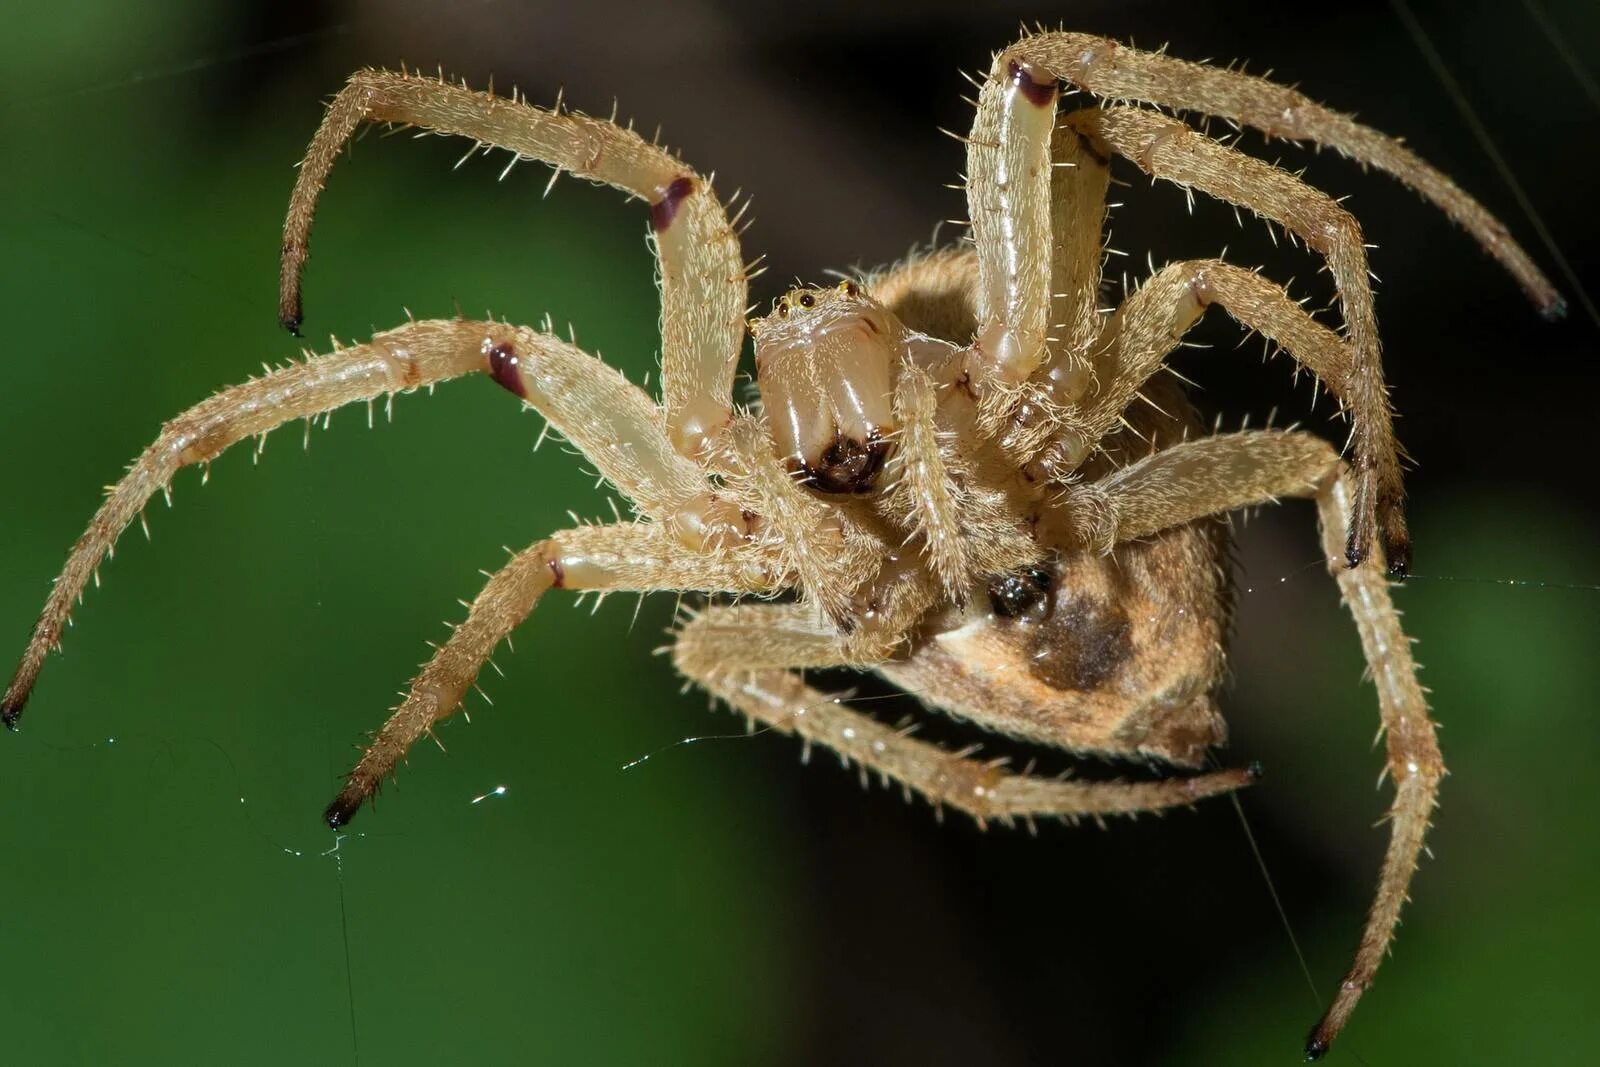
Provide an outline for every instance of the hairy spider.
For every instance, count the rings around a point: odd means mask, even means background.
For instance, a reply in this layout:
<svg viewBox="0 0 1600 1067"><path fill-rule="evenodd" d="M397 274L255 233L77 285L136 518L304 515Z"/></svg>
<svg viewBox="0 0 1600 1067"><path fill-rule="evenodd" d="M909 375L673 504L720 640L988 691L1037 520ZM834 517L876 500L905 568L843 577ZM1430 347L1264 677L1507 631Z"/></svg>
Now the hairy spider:
<svg viewBox="0 0 1600 1067"><path fill-rule="evenodd" d="M0 707L13 728L73 605L118 535L178 470L293 419L472 373L485 373L562 432L633 505L634 520L564 530L530 546L494 575L362 756L324 818L343 827L417 739L454 711L490 654L549 589L685 591L790 601L712 604L684 619L671 650L682 674L751 719L822 745L932 801L1004 823L1164 809L1241 787L1257 777L1249 767L1135 782L1080 782L1013 772L885 726L806 684L805 668L871 669L934 707L1000 733L1086 755L1151 759L1195 772L1226 731L1216 703L1229 605L1226 513L1289 494L1316 497L1330 569L1354 618L1376 686L1395 791L1387 856L1355 962L1305 1049L1320 1056L1344 1024L1388 947L1444 768L1383 568L1403 575L1408 555L1401 484L1360 229L1347 211L1294 176L1203 135L1159 107L1217 116L1276 137L1330 145L1411 185L1470 232L1550 314L1561 300L1523 251L1479 204L1395 141L1270 82L1074 34L1040 32L998 53L982 86L966 164L973 240L831 288L797 288L746 324L747 272L736 233L709 182L664 149L611 122L405 73L360 71L336 97L303 162L284 228L280 319L293 331L301 324L300 280L315 203L338 153L362 124L381 121L463 136L622 190L647 202L663 292L660 403L595 358L545 332L493 321L417 321L215 394L168 423L110 494L68 557ZM1322 326L1273 282L1217 259L1168 264L1109 314L1098 309L1107 172L1111 157L1257 213L1323 256L1338 288L1344 333ZM1348 466L1325 440L1294 430L1205 434L1176 380L1157 373L1191 325L1214 303L1282 348L1332 390L1351 421ZM754 337L760 406L736 409L731 390L745 330ZM1057 115L1062 83L1097 97L1098 105Z"/></svg>

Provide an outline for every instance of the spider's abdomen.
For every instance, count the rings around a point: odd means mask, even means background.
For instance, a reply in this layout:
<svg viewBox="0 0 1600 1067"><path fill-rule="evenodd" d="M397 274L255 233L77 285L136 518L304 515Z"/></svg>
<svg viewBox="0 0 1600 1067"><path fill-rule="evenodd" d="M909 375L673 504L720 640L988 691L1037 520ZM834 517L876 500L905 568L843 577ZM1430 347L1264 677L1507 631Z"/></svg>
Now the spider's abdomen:
<svg viewBox="0 0 1600 1067"><path fill-rule="evenodd" d="M995 577L969 599L968 608L933 619L905 657L878 668L883 675L929 704L1003 733L1078 752L1155 758L1186 767L1199 766L1208 747L1225 741L1226 728L1213 699L1224 670L1223 646L1229 611L1225 527L1206 520L1169 530L1145 542L1123 544L1107 557L1087 551L1064 555L1026 573Z"/></svg>

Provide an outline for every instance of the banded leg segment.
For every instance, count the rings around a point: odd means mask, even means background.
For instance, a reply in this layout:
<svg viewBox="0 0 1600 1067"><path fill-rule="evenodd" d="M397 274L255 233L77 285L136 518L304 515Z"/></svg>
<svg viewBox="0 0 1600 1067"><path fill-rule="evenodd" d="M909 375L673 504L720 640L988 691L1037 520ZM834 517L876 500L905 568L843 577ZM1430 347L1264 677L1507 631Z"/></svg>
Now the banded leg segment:
<svg viewBox="0 0 1600 1067"><path fill-rule="evenodd" d="M810 687L793 671L766 665L773 659L763 651L769 631L780 637L784 650L810 667L840 662L828 657L828 637L818 636L808 645L802 627L791 625L789 605L738 608L737 615L724 615L715 607L685 624L673 648L674 662L687 677L739 711L778 730L830 748L846 760L919 793L940 810L947 806L966 812L979 822L1055 817L1071 820L1150 811L1185 805L1251 784L1257 775L1253 770L1230 770L1150 782L1082 782L1009 772L999 763L977 759L921 741L846 706L842 699ZM754 650L762 666L748 667Z"/></svg>
<svg viewBox="0 0 1600 1067"><path fill-rule="evenodd" d="M340 151L363 123L397 123L464 137L548 163L559 171L608 184L648 201L662 284L662 379L668 431L675 448L684 456L696 458L724 428L730 416L732 381L743 338L746 280L738 239L709 183L669 152L612 123L572 113L546 110L418 75L367 70L355 74L334 99L303 160L285 222L280 280L280 319L293 331L302 321L301 280L316 201Z"/></svg>
<svg viewBox="0 0 1600 1067"><path fill-rule="evenodd" d="M686 554L670 533L653 524L623 524L565 530L516 554L510 562L494 574L470 606L468 614L410 684L408 694L379 731L348 776L345 787L323 813L331 828L346 826L363 801L374 795L412 745L441 721L453 714L496 648L533 610L544 593L553 588L613 591L682 591L768 593L777 579L756 562L732 552L695 556Z"/></svg>
<svg viewBox="0 0 1600 1067"><path fill-rule="evenodd" d="M1163 108L1202 113L1253 127L1269 136L1326 145L1359 162L1387 172L1425 197L1465 230L1515 278L1542 313L1559 316L1566 306L1560 295L1499 220L1453 182L1398 141L1314 102L1294 89L1261 78L1126 47L1110 39L1075 33L1046 32L1024 38L996 58L993 78L1013 69L1038 86L1052 86L1058 79L1104 100L1141 102Z"/></svg>

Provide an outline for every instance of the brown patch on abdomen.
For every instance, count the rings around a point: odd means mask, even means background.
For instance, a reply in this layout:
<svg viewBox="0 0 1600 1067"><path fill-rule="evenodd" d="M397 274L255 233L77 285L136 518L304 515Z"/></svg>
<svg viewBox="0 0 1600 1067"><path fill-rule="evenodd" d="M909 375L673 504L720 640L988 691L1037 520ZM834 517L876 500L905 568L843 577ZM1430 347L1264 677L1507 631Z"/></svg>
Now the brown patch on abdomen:
<svg viewBox="0 0 1600 1067"><path fill-rule="evenodd" d="M1126 614L1114 605L1088 598L1073 598L1069 590L1064 593L1046 618L1031 627L1032 633L1027 648L1030 674L1053 689L1086 692L1098 689L1114 678L1133 655L1132 629Z"/></svg>

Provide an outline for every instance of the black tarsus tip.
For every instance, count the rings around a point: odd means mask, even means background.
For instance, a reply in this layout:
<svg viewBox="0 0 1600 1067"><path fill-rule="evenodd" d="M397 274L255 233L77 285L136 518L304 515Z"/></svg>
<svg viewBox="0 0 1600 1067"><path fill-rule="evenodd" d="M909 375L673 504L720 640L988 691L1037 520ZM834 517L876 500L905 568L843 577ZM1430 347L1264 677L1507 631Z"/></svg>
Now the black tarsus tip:
<svg viewBox="0 0 1600 1067"><path fill-rule="evenodd" d="M1251 783L1261 780L1264 774L1264 768L1260 760L1256 760L1250 762L1244 769L1245 774Z"/></svg>
<svg viewBox="0 0 1600 1067"><path fill-rule="evenodd" d="M1322 1059L1330 1047L1327 1041L1320 1035L1321 1023L1316 1027L1308 1038L1304 1050L1305 1062L1316 1062Z"/></svg>
<svg viewBox="0 0 1600 1067"><path fill-rule="evenodd" d="M280 325L293 336L298 338L302 336L300 328L303 320L302 313L298 310L292 313L280 314L279 319Z"/></svg>
<svg viewBox="0 0 1600 1067"><path fill-rule="evenodd" d="M323 812L323 820L330 829L337 831L348 825L361 805L363 797L348 786Z"/></svg>
<svg viewBox="0 0 1600 1067"><path fill-rule="evenodd" d="M8 731L17 732L19 728L18 724L24 707L21 703L0 706L0 721Z"/></svg>
<svg viewBox="0 0 1600 1067"><path fill-rule="evenodd" d="M1360 567L1367 557L1367 550L1357 544L1352 535L1352 539L1347 542L1345 557L1348 568L1353 569Z"/></svg>
<svg viewBox="0 0 1600 1067"><path fill-rule="evenodd" d="M1541 317L1550 322L1555 322L1565 318L1568 310L1568 304L1564 297L1557 294L1554 299L1539 308Z"/></svg>

